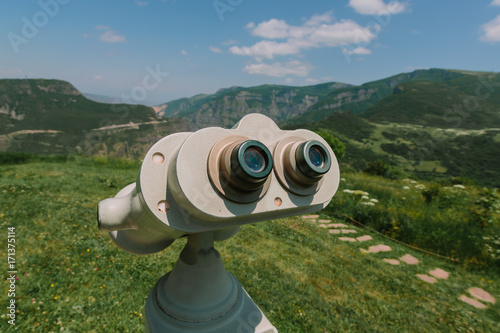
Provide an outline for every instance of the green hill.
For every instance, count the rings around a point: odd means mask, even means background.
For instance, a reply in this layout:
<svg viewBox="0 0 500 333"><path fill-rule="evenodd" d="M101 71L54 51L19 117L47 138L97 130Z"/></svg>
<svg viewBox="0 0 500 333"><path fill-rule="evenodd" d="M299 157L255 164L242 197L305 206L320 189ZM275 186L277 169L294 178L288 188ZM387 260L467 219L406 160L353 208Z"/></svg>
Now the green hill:
<svg viewBox="0 0 500 333"><path fill-rule="evenodd" d="M31 80L18 80L2 79L0 83L0 105L1 109L0 116L0 135L21 130L54 130L77 131L88 130L105 126L125 124L132 122L143 122L158 120L152 108L139 105L135 106L124 104L107 104L95 102L86 98L75 88L69 83L64 81L35 79Z"/></svg>
<svg viewBox="0 0 500 333"><path fill-rule="evenodd" d="M404 173L424 179L466 178L483 186L500 187L500 169L496 166L500 165L500 128L486 128L478 130L444 128L392 122L374 123L348 112L344 113L334 113L329 117L321 121L289 126L286 129L304 128L316 131L328 132L339 138L346 146L346 155L341 161L341 168L353 168L357 170L364 170L370 162L383 161L388 165L398 171L393 177L404 177Z"/></svg>
<svg viewBox="0 0 500 333"><path fill-rule="evenodd" d="M105 104L92 101L83 96L74 86L67 82L56 80L33 79L23 80L2 79L0 83L0 151L27 152L49 154L64 154L78 152L89 154L107 154L114 156L142 157L151 144L160 138L173 132L190 130L188 124L179 119L171 120L157 117L153 108L140 105L116 104Z"/></svg>
<svg viewBox="0 0 500 333"><path fill-rule="evenodd" d="M464 128L469 129L500 128L500 94L494 92L495 86L489 86L487 82L493 82L496 86L500 86L500 74L488 73L461 75L444 82L423 81L402 83L397 85L391 94L362 113L362 117L374 122L392 122L423 125L445 128ZM483 85L483 81L488 85Z"/></svg>

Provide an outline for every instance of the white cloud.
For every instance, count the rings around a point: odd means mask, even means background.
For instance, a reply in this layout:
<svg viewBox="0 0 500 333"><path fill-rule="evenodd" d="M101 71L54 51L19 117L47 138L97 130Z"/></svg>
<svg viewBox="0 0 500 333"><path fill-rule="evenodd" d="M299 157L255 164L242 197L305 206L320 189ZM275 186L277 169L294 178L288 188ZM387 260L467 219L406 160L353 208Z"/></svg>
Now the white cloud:
<svg viewBox="0 0 500 333"><path fill-rule="evenodd" d="M294 82L293 78L287 78L283 81L287 84L290 84Z"/></svg>
<svg viewBox="0 0 500 333"><path fill-rule="evenodd" d="M144 1L135 0L134 3L135 4L140 7L147 6L148 4L148 2Z"/></svg>
<svg viewBox="0 0 500 333"><path fill-rule="evenodd" d="M496 18L489 22L483 25L481 28L483 30L483 34L480 38L482 41L495 43L493 42L500 42L500 16L499 14Z"/></svg>
<svg viewBox="0 0 500 333"><path fill-rule="evenodd" d="M119 35L115 32L117 31L110 30L109 29L100 36L100 40L107 43L122 43L126 42L126 37L123 35Z"/></svg>
<svg viewBox="0 0 500 333"><path fill-rule="evenodd" d="M371 50L369 50L363 47L357 47L356 49L350 50L346 48L343 49L343 52L348 54L351 55L355 54L360 55L367 55L372 53Z"/></svg>
<svg viewBox="0 0 500 333"><path fill-rule="evenodd" d="M309 78L305 79L306 82L311 83L317 83L320 81L317 79L312 78Z"/></svg>
<svg viewBox="0 0 500 333"><path fill-rule="evenodd" d="M223 53L223 52L220 48L211 46L209 48L211 52L218 53Z"/></svg>
<svg viewBox="0 0 500 333"><path fill-rule="evenodd" d="M291 27L283 20L278 20L273 18L271 20L258 24L257 27L253 28L252 33L253 35L265 38L272 39L281 38L285 38L289 36L289 31Z"/></svg>
<svg viewBox="0 0 500 333"><path fill-rule="evenodd" d="M278 62L270 64L261 63L246 65L243 71L249 74L260 74L275 77L282 77L286 75L307 76L312 69L313 68L311 64L306 63L295 60L284 63Z"/></svg>
<svg viewBox="0 0 500 333"><path fill-rule="evenodd" d="M330 23L333 21L334 17L333 17L331 12L327 12L327 13L320 15L315 15L305 23L305 25L314 26L316 26L323 23Z"/></svg>
<svg viewBox="0 0 500 333"><path fill-rule="evenodd" d="M289 43L278 43L274 41L262 41L257 43L250 47L242 47L234 46L229 49L230 52L237 55L243 55L252 56L260 58L265 58L272 59L276 55L283 55L296 54L300 52L300 47L293 42Z"/></svg>
<svg viewBox="0 0 500 333"><path fill-rule="evenodd" d="M96 80L101 80L104 78L100 75L95 75L93 78Z"/></svg>
<svg viewBox="0 0 500 333"><path fill-rule="evenodd" d="M367 43L376 38L376 32L380 31L380 26L363 27L351 20L342 20L331 24L333 18L330 13L320 15L316 15L300 26L292 26L288 24L283 20L274 19L260 23L257 25L252 24L251 34L266 39L251 46L233 46L228 50L233 54L251 56L258 58L263 58L272 59L276 56L281 55L294 55L299 54L302 50L306 50L311 48L334 47L345 45L354 44ZM278 42L274 40L284 40Z"/></svg>
<svg viewBox="0 0 500 333"><path fill-rule="evenodd" d="M110 28L110 27L102 25L97 25L95 28L95 29L100 30L109 30Z"/></svg>
<svg viewBox="0 0 500 333"><path fill-rule="evenodd" d="M360 14L367 15L384 15L397 14L408 10L408 3L404 2L397 1L393 1L387 4L381 0L349 0L349 4L354 10Z"/></svg>
<svg viewBox="0 0 500 333"><path fill-rule="evenodd" d="M185 55L184 56L188 54L189 53L185 50L182 50L181 53L181 55Z"/></svg>
<svg viewBox="0 0 500 333"><path fill-rule="evenodd" d="M491 4L489 5L496 6L500 6L500 0L493 0Z"/></svg>

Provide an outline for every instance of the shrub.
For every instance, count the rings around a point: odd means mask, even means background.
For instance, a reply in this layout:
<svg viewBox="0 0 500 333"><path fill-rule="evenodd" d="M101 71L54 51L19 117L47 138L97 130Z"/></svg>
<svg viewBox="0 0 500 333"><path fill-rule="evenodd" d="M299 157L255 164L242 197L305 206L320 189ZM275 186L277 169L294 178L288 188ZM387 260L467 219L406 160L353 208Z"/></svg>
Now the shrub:
<svg viewBox="0 0 500 333"><path fill-rule="evenodd" d="M376 160L378 161L369 162L364 170L365 173L372 175L380 176L389 179L401 179L406 177L407 175L403 170L398 168L392 167L386 162L381 160Z"/></svg>
<svg viewBox="0 0 500 333"><path fill-rule="evenodd" d="M336 155L337 159L341 159L345 156L346 148L345 144L336 137L329 133L320 131L316 133L321 136L328 144L332 149Z"/></svg>
<svg viewBox="0 0 500 333"><path fill-rule="evenodd" d="M500 197L496 190L485 189L481 191L471 186L464 188L443 187L436 183L419 184L414 181L391 181L361 173L353 173L345 176L346 180L340 183L340 189L326 209L331 215L349 222L349 217L384 234L427 251L458 259L463 263L486 266L495 263L500 266ZM370 172L379 173L388 172L385 163L374 163ZM374 205L366 204L376 198ZM357 194L363 192L364 198Z"/></svg>
<svg viewBox="0 0 500 333"><path fill-rule="evenodd" d="M31 162L65 162L72 158L67 155L40 155L31 153L15 152L0 152L0 164L7 165L23 164Z"/></svg>

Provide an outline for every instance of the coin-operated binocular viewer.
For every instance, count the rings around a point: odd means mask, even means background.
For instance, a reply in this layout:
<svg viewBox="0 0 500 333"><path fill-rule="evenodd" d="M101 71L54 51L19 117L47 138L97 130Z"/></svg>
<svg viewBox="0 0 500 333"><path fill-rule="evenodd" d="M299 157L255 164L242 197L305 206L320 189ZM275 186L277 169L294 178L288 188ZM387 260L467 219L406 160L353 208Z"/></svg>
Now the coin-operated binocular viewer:
<svg viewBox="0 0 500 333"><path fill-rule="evenodd" d="M154 253L166 249L176 238L187 237L188 241L172 271L161 277L150 293L146 303L146 332L190 332L221 333L248 332L269 333L278 332L248 295L234 276L226 271L218 252L214 248L214 242L231 238L245 224L318 211L327 205L337 190L339 179L339 167L333 151L319 135L307 130L283 131L269 118L258 114L245 115L232 129L207 128L194 132L173 134L162 139L152 146L144 159L136 182L124 188L113 198L100 201L98 209L98 223L100 229L107 231L118 246L129 252L142 255Z"/></svg>

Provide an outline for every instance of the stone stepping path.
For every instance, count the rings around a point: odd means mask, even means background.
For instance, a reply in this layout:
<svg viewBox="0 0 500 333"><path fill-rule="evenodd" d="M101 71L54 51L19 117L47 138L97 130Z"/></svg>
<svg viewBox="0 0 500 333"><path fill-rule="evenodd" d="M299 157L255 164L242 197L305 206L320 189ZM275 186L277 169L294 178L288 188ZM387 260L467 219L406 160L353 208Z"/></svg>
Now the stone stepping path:
<svg viewBox="0 0 500 333"><path fill-rule="evenodd" d="M494 304L496 303L496 299L487 292L482 289L477 287L473 287L468 289L469 294L475 298L480 300L486 302Z"/></svg>
<svg viewBox="0 0 500 333"><path fill-rule="evenodd" d="M485 304L481 302L484 302L493 304L497 303L494 297L492 296L487 292L480 288L476 287L472 287L467 290L468 292L473 298L467 297L469 296L463 295L459 296L459 300L460 300L468 304L480 309L486 308L488 306Z"/></svg>
<svg viewBox="0 0 500 333"><path fill-rule="evenodd" d="M331 229L330 228L329 233L334 234L339 234L343 233L341 234L357 233L358 232L354 230L342 229Z"/></svg>
<svg viewBox="0 0 500 333"><path fill-rule="evenodd" d="M374 239L370 236L368 235L364 235L366 236L357 237L357 241L362 242L368 241Z"/></svg>
<svg viewBox="0 0 500 333"><path fill-rule="evenodd" d="M426 282L433 284L437 282L438 282L436 278L430 276L425 274L416 274L417 277Z"/></svg>
<svg viewBox="0 0 500 333"><path fill-rule="evenodd" d="M447 279L449 276L451 274L439 268L434 269L436 270L428 271L431 276L424 274L417 274L417 278L418 277L422 280L429 283L436 283L438 280L435 278L443 279Z"/></svg>
<svg viewBox="0 0 500 333"><path fill-rule="evenodd" d="M439 268L436 268L436 269L429 272L429 274L437 278L443 279L447 279L449 276L451 274Z"/></svg>
<svg viewBox="0 0 500 333"><path fill-rule="evenodd" d="M489 306L483 303L495 304L496 301L494 297L482 289L477 287L471 287L467 291L471 297L464 295L460 295L457 299L479 309L484 309ZM313 214L315 215L305 215L301 218L308 220L315 220L320 223L319 227L327 229L330 234L342 235L345 234L354 234L358 231L349 228L349 226L343 223L329 223L333 221L326 219L319 219L319 215ZM432 284L438 283L440 279L445 280L449 278L450 273L436 267L435 269L428 272L428 274L416 274L416 277L425 282ZM398 266L403 262L409 265L417 265L421 262L416 258L410 254L406 254L398 259L383 258L383 262L387 263L394 266ZM382 244L369 246L368 250L360 248L361 252L366 254L371 253L388 252L392 251L392 247ZM373 240L372 236L368 235L364 235L356 238L350 237L337 237L340 241L353 243L362 242Z"/></svg>
<svg viewBox="0 0 500 333"><path fill-rule="evenodd" d="M486 305L482 303L475 299L470 298L464 295L461 295L458 299L462 301L479 309L483 309L487 307Z"/></svg>
<svg viewBox="0 0 500 333"><path fill-rule="evenodd" d="M374 239L370 236L368 235L364 235L366 236L363 236L355 238L343 237L339 237L338 239L342 241L355 242L361 242L368 241ZM332 232L330 233L334 233L336 232Z"/></svg>
<svg viewBox="0 0 500 333"><path fill-rule="evenodd" d="M382 245L378 245L370 246L368 250L367 250L360 248L361 252L366 253L370 253L387 252L392 251L392 248L386 245L380 244Z"/></svg>
<svg viewBox="0 0 500 333"><path fill-rule="evenodd" d="M414 257L409 254L407 254L402 257L398 259L410 265L415 265L419 263L419 261L418 259Z"/></svg>
<svg viewBox="0 0 500 333"><path fill-rule="evenodd" d="M318 219L319 217L320 216L315 214L313 215L306 215L300 216L304 219Z"/></svg>
<svg viewBox="0 0 500 333"><path fill-rule="evenodd" d="M400 265L400 261L396 259L390 259L384 258L383 261L392 265Z"/></svg>
<svg viewBox="0 0 500 333"><path fill-rule="evenodd" d="M342 223L331 223L327 225L328 227L333 228L348 228L348 226Z"/></svg>
<svg viewBox="0 0 500 333"><path fill-rule="evenodd" d="M351 242L356 242L358 241L354 238L344 237L339 237L338 239L342 241Z"/></svg>

